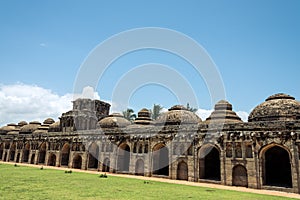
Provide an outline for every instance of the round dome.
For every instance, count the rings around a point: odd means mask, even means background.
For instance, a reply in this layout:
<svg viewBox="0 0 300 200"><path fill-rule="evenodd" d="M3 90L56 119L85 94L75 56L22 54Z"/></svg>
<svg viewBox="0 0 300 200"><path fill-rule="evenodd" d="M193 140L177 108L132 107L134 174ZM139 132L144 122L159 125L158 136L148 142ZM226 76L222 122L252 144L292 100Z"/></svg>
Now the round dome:
<svg viewBox="0 0 300 200"><path fill-rule="evenodd" d="M131 122L124 118L123 115L122 115L118 113L114 113L102 119L98 122L98 126L100 126L102 128L115 128L119 127L120 128L125 127L131 124Z"/></svg>
<svg viewBox="0 0 300 200"><path fill-rule="evenodd" d="M144 108L138 112L138 117L135 119L134 124L147 125L149 125L152 121L151 117L151 113L148 109Z"/></svg>
<svg viewBox="0 0 300 200"><path fill-rule="evenodd" d="M167 110L169 111L163 113L157 118L156 123L156 124L161 125L161 124L170 125L190 124L196 124L202 121L200 117L199 117L194 113L188 110L184 106L180 105L176 105L174 106Z"/></svg>
<svg viewBox="0 0 300 200"><path fill-rule="evenodd" d="M220 100L215 106L214 110L211 114L206 120L205 122L208 123L218 124L219 123L235 123L242 122L241 118L233 111L232 110L232 105L228 102L224 100Z"/></svg>
<svg viewBox="0 0 300 200"><path fill-rule="evenodd" d="M41 125L41 123L37 121L33 121L28 124L21 127L20 132L21 133L25 134L27 133L31 133L38 129Z"/></svg>
<svg viewBox="0 0 300 200"><path fill-rule="evenodd" d="M249 122L256 121L269 121L290 120L295 120L300 119L300 102L295 100L295 98L291 96L281 93L270 96L266 100L266 101L254 108L252 112L250 114L248 120Z"/></svg>
<svg viewBox="0 0 300 200"><path fill-rule="evenodd" d="M25 121L20 121L18 124L18 126L22 127L23 126L29 124Z"/></svg>
<svg viewBox="0 0 300 200"><path fill-rule="evenodd" d="M61 131L60 124L60 120L56 122L51 124L52 125L49 125L48 133L49 132L60 132Z"/></svg>
<svg viewBox="0 0 300 200"><path fill-rule="evenodd" d="M5 134L11 131L16 131L17 129L16 128L16 124L7 124L7 125L2 127L0 132L2 133L0 134Z"/></svg>
<svg viewBox="0 0 300 200"><path fill-rule="evenodd" d="M44 120L43 124L48 124L49 125L55 123L55 122L52 118L48 118Z"/></svg>

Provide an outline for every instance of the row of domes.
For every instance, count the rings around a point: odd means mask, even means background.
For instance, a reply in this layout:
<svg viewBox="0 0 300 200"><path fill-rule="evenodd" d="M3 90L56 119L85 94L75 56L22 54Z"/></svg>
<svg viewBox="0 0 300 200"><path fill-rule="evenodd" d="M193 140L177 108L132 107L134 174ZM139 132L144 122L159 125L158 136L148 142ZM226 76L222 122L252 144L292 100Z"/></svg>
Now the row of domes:
<svg viewBox="0 0 300 200"><path fill-rule="evenodd" d="M271 96L266 99L266 101L254 108L248 118L248 122L263 121L295 120L300 120L300 102L295 100L295 98L285 94L280 93ZM151 119L151 114L149 110L145 108L138 112L138 117L134 120L134 125L153 125L151 124L163 125L197 124L202 121L196 114L179 105L171 107L167 112L162 113L154 122ZM60 130L60 121L55 122L53 119L49 118L42 123L34 121L29 123L22 121L17 124L9 124L1 128L0 129L0 133L12 133L16 132L25 133L33 133L36 131L47 131L52 132ZM204 123L210 123L215 124L222 123L237 123L242 122L241 118L232 110L232 105L228 102L224 100L220 100L215 106L214 110ZM121 114L114 113L98 121L98 127L103 128L125 127L132 124L131 122L124 118Z"/></svg>

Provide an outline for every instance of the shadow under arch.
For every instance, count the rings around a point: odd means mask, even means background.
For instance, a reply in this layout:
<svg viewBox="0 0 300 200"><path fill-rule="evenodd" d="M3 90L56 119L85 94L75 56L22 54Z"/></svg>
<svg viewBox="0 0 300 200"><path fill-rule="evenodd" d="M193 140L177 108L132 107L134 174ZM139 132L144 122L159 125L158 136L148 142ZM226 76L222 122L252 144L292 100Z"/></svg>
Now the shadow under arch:
<svg viewBox="0 0 300 200"><path fill-rule="evenodd" d="M216 181L220 181L221 179L221 173L220 154L220 149L215 145L211 144L207 144L200 147L200 148L198 152L199 164L199 178L202 179L212 180Z"/></svg>
<svg viewBox="0 0 300 200"><path fill-rule="evenodd" d="M168 147L164 144L163 143L159 143L155 145L152 150L153 154L153 170L152 168L153 174L158 175L169 176L169 151Z"/></svg>
<svg viewBox="0 0 300 200"><path fill-rule="evenodd" d="M272 186L291 188L292 186L292 177L291 158L291 154L289 149L284 146L274 143L272 143L265 146L260 150L259 155L261 161L260 165L261 164L260 168L262 172L262 177L263 185Z"/></svg>
<svg viewBox="0 0 300 200"><path fill-rule="evenodd" d="M122 172L129 172L130 158L130 148L128 144L127 143L123 143L119 145L117 153L118 153L117 158L117 171Z"/></svg>

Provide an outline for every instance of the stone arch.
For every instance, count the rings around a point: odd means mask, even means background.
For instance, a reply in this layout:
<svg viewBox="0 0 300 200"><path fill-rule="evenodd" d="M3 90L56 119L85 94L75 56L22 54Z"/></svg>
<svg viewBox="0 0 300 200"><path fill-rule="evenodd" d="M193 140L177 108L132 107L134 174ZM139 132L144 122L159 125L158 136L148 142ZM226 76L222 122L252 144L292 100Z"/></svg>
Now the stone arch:
<svg viewBox="0 0 300 200"><path fill-rule="evenodd" d="M48 162L48 166L56 166L56 155L52 153L49 155Z"/></svg>
<svg viewBox="0 0 300 200"><path fill-rule="evenodd" d="M143 146L140 142L138 150L139 155L141 153L143 153Z"/></svg>
<svg viewBox="0 0 300 200"><path fill-rule="evenodd" d="M19 152L17 153L16 162L20 162L20 157L21 153Z"/></svg>
<svg viewBox="0 0 300 200"><path fill-rule="evenodd" d="M232 184L233 186L237 186L248 187L248 180L247 169L242 165L237 165L233 167L232 174Z"/></svg>
<svg viewBox="0 0 300 200"><path fill-rule="evenodd" d="M135 174L138 175L142 175L143 177L144 173L144 161L142 159L138 159L136 162L135 169Z"/></svg>
<svg viewBox="0 0 300 200"><path fill-rule="evenodd" d="M110 170L110 159L109 158L105 158L103 164L102 171L105 172L109 172Z"/></svg>
<svg viewBox="0 0 300 200"><path fill-rule="evenodd" d="M38 159L38 163L45 163L46 151L46 142L43 142L40 147L39 150Z"/></svg>
<svg viewBox="0 0 300 200"><path fill-rule="evenodd" d="M29 142L25 144L23 151L23 162L27 163L29 159L30 147L30 146Z"/></svg>
<svg viewBox="0 0 300 200"><path fill-rule="evenodd" d="M13 143L10 148L10 154L9 159L10 161L14 161L16 149L16 145L17 144Z"/></svg>
<svg viewBox="0 0 300 200"><path fill-rule="evenodd" d="M67 143L65 143L62 148L61 153L61 166L68 166L69 160L70 149L70 145Z"/></svg>
<svg viewBox="0 0 300 200"><path fill-rule="evenodd" d="M73 163L72 167L76 169L81 169L82 167L82 157L78 154L76 154L73 158Z"/></svg>
<svg viewBox="0 0 300 200"><path fill-rule="evenodd" d="M186 162L182 161L178 163L177 170L177 179L180 180L188 180L188 166Z"/></svg>
<svg viewBox="0 0 300 200"><path fill-rule="evenodd" d="M168 176L169 176L169 151L167 147L162 143L158 143L160 144L156 144L153 148L153 174Z"/></svg>
<svg viewBox="0 0 300 200"><path fill-rule="evenodd" d="M89 155L88 168L92 168L97 169L98 167L98 161L99 151L99 147L96 143L92 143L89 147Z"/></svg>
<svg viewBox="0 0 300 200"><path fill-rule="evenodd" d="M205 179L218 181L222 180L221 179L220 173L221 175L220 168L220 151L216 146L212 145L204 145L206 146L202 146L199 151L199 175L200 179Z"/></svg>
<svg viewBox="0 0 300 200"><path fill-rule="evenodd" d="M30 164L34 164L35 162L35 156L34 152L31 156Z"/></svg>
<svg viewBox="0 0 300 200"><path fill-rule="evenodd" d="M280 145L275 144L271 144L262 149L260 153L262 160L263 184L265 185L291 188L292 186L292 180L291 161L291 157L290 153L288 149Z"/></svg>
<svg viewBox="0 0 300 200"><path fill-rule="evenodd" d="M117 170L120 171L127 172L129 171L130 159L130 148L126 143L122 143L118 148L118 157L117 162L118 166Z"/></svg>
<svg viewBox="0 0 300 200"><path fill-rule="evenodd" d="M0 146L0 160L2 160L4 147L3 143L1 143Z"/></svg>

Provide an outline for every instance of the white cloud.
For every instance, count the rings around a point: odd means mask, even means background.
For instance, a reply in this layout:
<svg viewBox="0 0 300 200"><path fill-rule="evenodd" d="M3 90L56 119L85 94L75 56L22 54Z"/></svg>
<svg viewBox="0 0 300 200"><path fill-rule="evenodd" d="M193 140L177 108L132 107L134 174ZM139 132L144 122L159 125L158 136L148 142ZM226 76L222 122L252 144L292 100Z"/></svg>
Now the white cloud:
<svg viewBox="0 0 300 200"><path fill-rule="evenodd" d="M213 111L214 110L210 110L202 109L201 108L197 110L196 113L203 121L207 120L205 119L208 118Z"/></svg>
<svg viewBox="0 0 300 200"><path fill-rule="evenodd" d="M41 47L45 47L48 46L44 43L40 43L39 46Z"/></svg>
<svg viewBox="0 0 300 200"><path fill-rule="evenodd" d="M61 96L48 89L43 88L35 85L29 85L18 83L19 84L5 85L0 85L0 125L2 126L8 123L17 123L22 120L29 121L37 120L38 121L43 122L46 118L51 117L56 121L62 113L72 109L72 105L71 101L75 98L81 97L86 97L85 92L81 95L77 94L75 95L68 93ZM93 97L99 99L99 96L97 92L93 92L89 86L83 91L88 91L89 95L94 93Z"/></svg>
<svg viewBox="0 0 300 200"><path fill-rule="evenodd" d="M249 121L248 120L248 118L249 114L247 112L243 111L238 111L236 112L239 117L245 122Z"/></svg>

